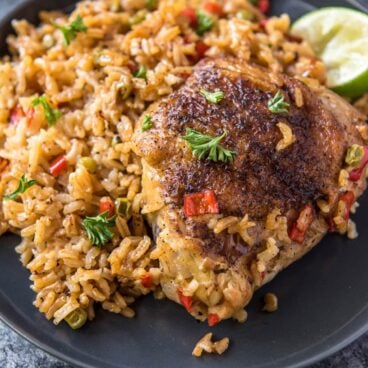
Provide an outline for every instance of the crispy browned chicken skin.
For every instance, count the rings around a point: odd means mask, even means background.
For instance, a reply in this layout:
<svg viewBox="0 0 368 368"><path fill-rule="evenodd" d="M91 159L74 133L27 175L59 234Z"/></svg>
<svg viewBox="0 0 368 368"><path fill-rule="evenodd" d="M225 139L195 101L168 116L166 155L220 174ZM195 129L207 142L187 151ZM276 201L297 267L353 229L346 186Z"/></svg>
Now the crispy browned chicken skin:
<svg viewBox="0 0 368 368"><path fill-rule="evenodd" d="M271 235L264 230L268 215L277 209L280 215L285 217L288 225L297 219L300 212L308 204L319 212L315 201L322 200L333 210L341 193L349 188L341 188L339 178L347 150L353 144L365 145L356 127L365 125L364 117L349 104L336 95L322 87L312 89L300 81L284 75L271 73L263 68L239 63L233 59L204 60L196 66L194 73L178 91L151 107L147 113L152 119L153 127L143 134L138 126L135 138L135 151L143 159L145 172L144 187L146 210L152 220L158 227L156 234L165 233L165 256L171 251L177 254L177 245L170 246L170 232L174 243L179 236L196 244L188 246L192 252L219 262L237 270L246 281L248 296L243 299L244 304L248 301L256 284L252 264L266 247L265 242ZM210 216L185 217L183 210L183 199L185 194L202 192L209 189L215 193L221 216L248 217L255 224L250 231L255 244L248 244L236 234L228 234L225 230L217 235L209 226ZM233 162L228 163L200 160L193 156L188 144L182 139L188 127L205 134L217 137L227 130L228 134L221 144L236 154ZM304 247L279 239L273 234L279 251L265 272L273 275L298 258L318 242L327 230L323 217L317 212L314 222L320 226L305 241ZM288 113L272 113L268 107L268 101L280 90L290 107ZM290 127L293 135L293 143L281 150L276 149L278 142L283 139L278 123L283 123ZM225 97L219 104L209 103L199 89L223 92ZM362 181L353 188L355 198L362 193L364 185ZM199 303L208 304L204 297ZM168 296L177 300L169 290ZM228 318L228 314L224 313L222 318ZM169 280L177 280L174 275Z"/></svg>

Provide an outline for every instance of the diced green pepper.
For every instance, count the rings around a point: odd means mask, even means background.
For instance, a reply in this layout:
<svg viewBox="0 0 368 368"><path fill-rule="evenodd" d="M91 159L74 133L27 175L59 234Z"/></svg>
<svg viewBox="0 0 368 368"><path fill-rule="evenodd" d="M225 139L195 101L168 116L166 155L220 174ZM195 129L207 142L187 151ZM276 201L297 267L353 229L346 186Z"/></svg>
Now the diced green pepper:
<svg viewBox="0 0 368 368"><path fill-rule="evenodd" d="M144 21L148 13L147 9L143 9L139 11L136 14L130 18L129 23L131 27L136 25Z"/></svg>
<svg viewBox="0 0 368 368"><path fill-rule="evenodd" d="M249 11L244 9L237 12L237 18L239 18L243 20L253 20L254 18L254 14L253 14Z"/></svg>
<svg viewBox="0 0 368 368"><path fill-rule="evenodd" d="M116 201L116 207L117 213L121 216L127 218L125 219L130 219L130 218L132 214L131 202L126 198L118 198Z"/></svg>
<svg viewBox="0 0 368 368"><path fill-rule="evenodd" d="M86 323L87 319L87 313L84 309L80 308L78 308L69 314L64 320L68 323L71 328L75 330L80 328Z"/></svg>
<svg viewBox="0 0 368 368"><path fill-rule="evenodd" d="M364 149L362 146L355 144L353 144L353 145L349 147L346 155L345 162L349 165L354 167L359 165L361 162L363 158L364 154Z"/></svg>
<svg viewBox="0 0 368 368"><path fill-rule="evenodd" d="M80 157L79 163L87 169L90 173L94 173L95 172L97 168L97 164L95 160L93 158L89 157L82 157L81 159Z"/></svg>

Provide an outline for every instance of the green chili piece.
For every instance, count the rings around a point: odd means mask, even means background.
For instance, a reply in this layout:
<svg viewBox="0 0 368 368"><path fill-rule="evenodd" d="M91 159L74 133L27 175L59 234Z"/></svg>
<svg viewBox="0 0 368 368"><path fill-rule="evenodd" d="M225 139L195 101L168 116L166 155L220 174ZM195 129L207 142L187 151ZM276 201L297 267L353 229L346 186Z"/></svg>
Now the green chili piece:
<svg viewBox="0 0 368 368"><path fill-rule="evenodd" d="M130 201L126 198L118 198L116 201L116 205L117 213L121 216L127 218L125 219L130 219L130 218L132 214L132 205Z"/></svg>
<svg viewBox="0 0 368 368"><path fill-rule="evenodd" d="M64 319L69 325L73 330L79 329L80 328L86 323L87 319L87 313L84 309L80 308L78 308L72 312Z"/></svg>

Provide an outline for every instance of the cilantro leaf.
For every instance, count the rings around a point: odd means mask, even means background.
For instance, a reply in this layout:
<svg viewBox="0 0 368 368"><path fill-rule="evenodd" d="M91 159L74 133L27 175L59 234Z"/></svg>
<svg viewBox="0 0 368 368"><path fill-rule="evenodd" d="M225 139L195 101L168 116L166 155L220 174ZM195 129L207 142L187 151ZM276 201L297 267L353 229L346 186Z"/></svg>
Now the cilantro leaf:
<svg viewBox="0 0 368 368"><path fill-rule="evenodd" d="M201 160L204 159L211 160L215 162L221 161L226 163L234 160L235 156L235 152L226 149L218 143L228 134L226 130L221 136L215 137L203 134L191 128L186 128L186 136L181 137L189 143L189 144L194 156Z"/></svg>
<svg viewBox="0 0 368 368"><path fill-rule="evenodd" d="M17 199L18 196L23 193L29 188L34 185L38 183L37 182L36 180L29 180L27 179L25 173L20 179L19 181L18 188L12 193L8 195L4 195L3 198L6 199L14 200Z"/></svg>

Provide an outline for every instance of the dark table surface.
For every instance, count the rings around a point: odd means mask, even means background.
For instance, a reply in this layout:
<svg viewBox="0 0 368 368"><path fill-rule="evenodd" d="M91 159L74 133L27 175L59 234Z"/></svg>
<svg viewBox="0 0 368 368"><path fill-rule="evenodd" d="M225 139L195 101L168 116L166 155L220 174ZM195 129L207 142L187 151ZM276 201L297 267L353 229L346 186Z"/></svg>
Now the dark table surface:
<svg viewBox="0 0 368 368"><path fill-rule="evenodd" d="M0 322L0 368L70 368L69 365L58 360L45 353L31 344ZM368 368L368 334L367 334L342 351L320 363L317 364L310 368ZM23 0L0 0L0 16L4 15L9 9Z"/></svg>

